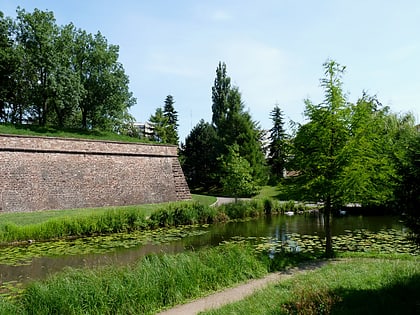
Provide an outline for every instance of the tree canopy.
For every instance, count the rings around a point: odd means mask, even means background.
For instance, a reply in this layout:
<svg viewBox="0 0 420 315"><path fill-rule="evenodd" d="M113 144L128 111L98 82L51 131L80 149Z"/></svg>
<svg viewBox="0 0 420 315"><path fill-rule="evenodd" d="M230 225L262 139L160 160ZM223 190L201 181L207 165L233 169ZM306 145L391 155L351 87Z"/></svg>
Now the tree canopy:
<svg viewBox="0 0 420 315"><path fill-rule="evenodd" d="M198 152L202 152L203 154L212 158L216 158L216 162L207 163L209 175L202 177L209 181L206 185L200 184L203 186L209 186L209 182L221 189L228 187L222 183L221 179L226 176L226 157L233 154L232 147L238 148L233 152L237 153L242 166L243 158L249 165L249 172L254 186L265 182L267 175L266 173L265 160L260 139L261 131L258 124L253 120L249 112L245 111L241 95L238 87L231 87L230 83L231 79L227 76L227 72L225 63L220 62L216 70L216 76L212 90L212 125L207 125L202 121L196 126L188 137L183 152L185 162L184 167L184 171L192 176L189 177L189 183L193 185L201 181L194 176L204 176L195 170L194 172L187 169L192 166L190 161L192 156L198 156ZM204 152L198 147L198 143L191 141L194 139L207 139L209 144L199 143L214 150L208 150ZM209 128L213 128L213 131L209 132ZM225 189L225 193L230 193Z"/></svg>
<svg viewBox="0 0 420 315"><path fill-rule="evenodd" d="M0 13L1 76L0 95L1 95L0 122L16 124L32 123L41 126L52 125L62 128L80 128L124 132L128 124L134 120L127 110L136 102L128 88L129 80L122 65L118 60L119 46L108 44L105 37L99 32L93 35L70 24L62 26L57 25L53 12L35 9L31 14L22 9L18 8L16 19L6 18Z"/></svg>

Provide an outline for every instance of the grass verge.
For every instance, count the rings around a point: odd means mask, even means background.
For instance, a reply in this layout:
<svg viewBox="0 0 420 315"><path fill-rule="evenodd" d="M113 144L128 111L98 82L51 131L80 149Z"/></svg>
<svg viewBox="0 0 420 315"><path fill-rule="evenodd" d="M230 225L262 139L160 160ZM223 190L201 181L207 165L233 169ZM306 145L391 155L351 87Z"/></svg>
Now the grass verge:
<svg viewBox="0 0 420 315"><path fill-rule="evenodd" d="M330 264L307 274L297 275L291 279L271 286L241 301L226 306L216 310L203 313L208 315L235 314L367 314L419 314L420 308L420 262L417 257L401 256L401 260L395 254L388 258L362 258L347 258L339 262Z"/></svg>
<svg viewBox="0 0 420 315"><path fill-rule="evenodd" d="M213 248L209 248L196 252L189 252L173 255L149 255L140 260L135 266L127 267L108 267L91 270L79 270L71 269L56 275L45 281L32 283L24 292L13 299L5 299L0 297L0 314L152 314L163 308L172 306L210 293L246 280L263 276L275 267L284 266L297 263L301 257L288 255L278 256L273 260L267 259L267 255L257 254L251 246L243 244L226 244Z"/></svg>
<svg viewBox="0 0 420 315"><path fill-rule="evenodd" d="M24 242L30 240L40 241L58 238L77 237L120 232L128 232L137 230L152 229L158 227L165 227L195 224L199 223L204 224L260 216L286 210L289 206L295 208L294 203L287 203L280 205L277 201L265 200L254 200L228 204L215 208L207 205L212 199L200 198L201 202L195 201L179 202L145 206L135 206L93 209L85 209L50 211L44 211L32 213L0 214L0 243Z"/></svg>
<svg viewBox="0 0 420 315"><path fill-rule="evenodd" d="M7 134L29 136L55 137L64 138L88 139L93 140L101 140L108 141L145 143L150 142L146 139L140 139L135 137L131 137L110 132L96 130L74 129L61 129L55 128L51 126L42 127L35 125L20 125L0 124L0 134Z"/></svg>

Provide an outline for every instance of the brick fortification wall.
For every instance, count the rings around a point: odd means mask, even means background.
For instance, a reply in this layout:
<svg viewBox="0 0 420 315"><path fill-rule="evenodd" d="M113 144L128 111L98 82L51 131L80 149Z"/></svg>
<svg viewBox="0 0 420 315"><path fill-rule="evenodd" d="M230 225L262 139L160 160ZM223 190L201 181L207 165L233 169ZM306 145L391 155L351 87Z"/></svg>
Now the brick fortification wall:
<svg viewBox="0 0 420 315"><path fill-rule="evenodd" d="M177 148L172 146L104 141L4 135L0 135L0 212L20 212L50 209L57 209L129 205L184 200L192 198L177 157Z"/></svg>

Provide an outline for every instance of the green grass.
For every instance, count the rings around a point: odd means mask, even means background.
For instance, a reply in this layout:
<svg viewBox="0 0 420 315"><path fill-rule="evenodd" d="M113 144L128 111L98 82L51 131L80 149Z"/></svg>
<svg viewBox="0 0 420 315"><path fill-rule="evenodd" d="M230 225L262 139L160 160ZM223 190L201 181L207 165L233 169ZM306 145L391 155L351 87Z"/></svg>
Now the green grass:
<svg viewBox="0 0 420 315"><path fill-rule="evenodd" d="M193 195L193 201L176 202L163 204L92 209L81 209L57 211L44 211L32 213L17 213L0 215L0 243L24 242L30 240L38 241L70 237L78 237L148 229L159 227L169 227L181 225L204 224L259 216L264 214L265 203L261 200L256 200L227 204L216 208L206 205L214 200L210 198L198 198L201 201L195 201L198 197Z"/></svg>
<svg viewBox="0 0 420 315"><path fill-rule="evenodd" d="M21 226L42 223L52 219L67 218L77 217L78 218L104 214L118 210L135 210L147 217L151 215L151 213L165 205L170 203L158 203L156 204L147 204L131 206L110 207L92 208L67 209L59 210L50 210L31 212L22 212L0 213L0 227L7 222ZM192 195L192 200L205 205L213 203L217 199L215 197L196 195Z"/></svg>
<svg viewBox="0 0 420 315"><path fill-rule="evenodd" d="M204 205L205 205L209 206L213 204L217 201L217 197L204 195L192 194L192 199Z"/></svg>
<svg viewBox="0 0 420 315"><path fill-rule="evenodd" d="M255 198L261 199L268 198L277 198L278 194L279 196L279 191L277 186L263 186L261 189L259 194L254 197Z"/></svg>
<svg viewBox="0 0 420 315"><path fill-rule="evenodd" d="M10 134L15 135L36 136L53 137L66 138L75 138L80 139L101 140L109 141L126 142L138 142L142 143L147 142L152 142L145 139L140 139L135 137L131 137L110 132L94 130L76 129L59 129L49 126L45 127L41 127L36 125L26 125L16 126L5 124L0 124L0 134Z"/></svg>
<svg viewBox="0 0 420 315"><path fill-rule="evenodd" d="M41 282L34 282L13 300L0 300L0 314L152 314L163 308L168 307L199 297L249 279L261 277L269 272L272 262L261 255L257 254L252 247L242 244L227 244L214 248L209 248L196 252L189 252L173 255L150 255L143 258L134 266L128 267L108 267L91 270L80 270L70 269ZM276 265L283 266L298 261L288 256L278 256Z"/></svg>
<svg viewBox="0 0 420 315"><path fill-rule="evenodd" d="M391 258L360 258L346 259L323 267L313 272L296 276L292 279L271 286L241 301L226 306L222 308L203 313L208 315L235 314L367 314L418 314L420 310L420 260L416 257L403 256L400 260L394 254Z"/></svg>

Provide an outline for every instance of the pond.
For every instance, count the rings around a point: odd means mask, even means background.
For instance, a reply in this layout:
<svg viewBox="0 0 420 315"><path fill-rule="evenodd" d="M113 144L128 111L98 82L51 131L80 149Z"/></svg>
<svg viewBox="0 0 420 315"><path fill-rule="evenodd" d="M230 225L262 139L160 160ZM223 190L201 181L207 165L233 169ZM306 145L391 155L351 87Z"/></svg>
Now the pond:
<svg viewBox="0 0 420 315"><path fill-rule="evenodd" d="M277 250L281 249L306 250L322 249L323 233L323 222L322 217L301 215L291 216L282 215L262 218L243 222L233 222L224 224L184 227L173 229L163 229L125 234L117 234L105 236L29 244L22 246L6 247L0 248L0 287L5 288L6 284L20 284L37 279L42 279L67 267L95 267L113 264L122 265L133 263L143 256L152 253L175 253L207 246L215 246L223 242L248 240L256 244L260 249ZM404 238L405 228L397 217L385 216L364 217L360 216L344 216L333 219L333 229L334 241L346 250L364 250L371 247L379 251L394 250L401 246L401 252L413 252L414 248L406 246L407 242Z"/></svg>

